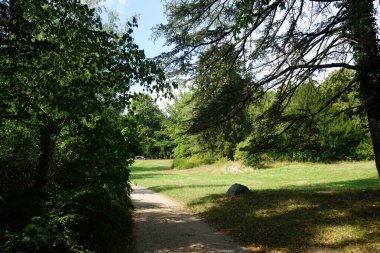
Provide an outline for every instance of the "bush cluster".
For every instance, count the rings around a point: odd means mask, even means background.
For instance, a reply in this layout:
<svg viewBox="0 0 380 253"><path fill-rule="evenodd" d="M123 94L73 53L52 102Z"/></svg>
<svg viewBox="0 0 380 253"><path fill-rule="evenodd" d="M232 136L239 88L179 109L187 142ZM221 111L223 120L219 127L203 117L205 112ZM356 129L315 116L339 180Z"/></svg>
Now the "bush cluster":
<svg viewBox="0 0 380 253"><path fill-rule="evenodd" d="M174 159L172 164L172 168L177 169L188 169L196 167L201 165L210 164L214 163L217 159L218 157L211 156L213 155L209 153L205 153L207 154L199 155L200 154L187 158L176 158Z"/></svg>
<svg viewBox="0 0 380 253"><path fill-rule="evenodd" d="M125 236L130 232L131 224L131 204L129 196L130 187L128 182L130 159L120 124L105 117L92 126L78 129L76 135L72 135L72 131L63 131L55 137L55 150L49 170L48 183L45 187L35 190L31 188L35 173L35 161L33 157L38 151L38 145L32 145L38 141L33 131L25 128L20 128L14 124L6 124L0 127L1 138L5 140L1 151L8 150L8 153L2 152L0 164L6 164L0 172L2 178L0 192L1 199L0 210L1 214L0 247L0 252L112 252L116 245L123 243L128 244L125 240ZM22 135L12 135L8 132L16 133L21 130ZM18 155L23 155L24 159L17 159Z"/></svg>

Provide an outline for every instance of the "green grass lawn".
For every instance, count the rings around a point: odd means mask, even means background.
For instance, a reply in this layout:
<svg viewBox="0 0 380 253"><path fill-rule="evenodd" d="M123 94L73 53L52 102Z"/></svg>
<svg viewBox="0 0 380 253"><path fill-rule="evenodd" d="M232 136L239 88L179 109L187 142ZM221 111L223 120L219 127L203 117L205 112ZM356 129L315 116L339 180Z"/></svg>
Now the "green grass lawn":
<svg viewBox="0 0 380 253"><path fill-rule="evenodd" d="M275 163L261 170L243 169L237 174L228 173L227 169L232 163L216 166L206 166L185 170L177 170L171 169L171 160L146 160L135 162L132 168L132 184L136 183L142 185L180 201L199 214L214 226L226 232L252 249L273 252L302 252L310 246L336 249L346 252L380 252L380 193L377 189L378 185L378 178L373 162L349 162L329 164L297 163ZM232 198L224 195L228 188L232 183L240 183L246 185L252 190L251 194Z"/></svg>

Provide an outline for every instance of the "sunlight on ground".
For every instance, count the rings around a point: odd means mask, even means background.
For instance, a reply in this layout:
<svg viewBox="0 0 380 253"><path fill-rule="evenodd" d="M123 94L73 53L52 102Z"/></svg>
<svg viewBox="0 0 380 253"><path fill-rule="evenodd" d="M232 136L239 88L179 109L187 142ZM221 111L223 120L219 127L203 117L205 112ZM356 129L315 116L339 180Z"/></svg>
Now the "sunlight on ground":
<svg viewBox="0 0 380 253"><path fill-rule="evenodd" d="M291 199L292 200L285 201L277 206L273 208L267 208L259 210L255 213L257 217L268 217L278 215L283 215L287 213L295 212L297 210L303 210L307 209L316 208L318 207L318 205L311 203L307 203L307 201L303 202Z"/></svg>
<svg viewBox="0 0 380 253"><path fill-rule="evenodd" d="M380 196L377 190L378 184L378 176L373 162L346 162L326 164L316 163L288 163L284 162L268 164L264 169L244 168L239 162L230 162L214 165L207 165L185 170L172 169L170 160L147 160L145 161L136 161L132 168L132 182L148 187L153 190L164 194L188 206L192 211L201 215L209 223L231 235L237 240L250 247L268 250L272 252L302 252L311 247L331 248L344 252L380 252ZM232 183L240 183L249 187L253 193L238 197L228 197L224 194ZM228 173L231 165L238 169L240 173Z"/></svg>

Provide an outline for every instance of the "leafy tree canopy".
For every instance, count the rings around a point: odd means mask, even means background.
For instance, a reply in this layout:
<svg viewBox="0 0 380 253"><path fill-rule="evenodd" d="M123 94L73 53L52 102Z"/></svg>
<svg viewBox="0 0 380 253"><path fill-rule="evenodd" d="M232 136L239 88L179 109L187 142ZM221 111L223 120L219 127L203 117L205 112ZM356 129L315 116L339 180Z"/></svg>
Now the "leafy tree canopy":
<svg viewBox="0 0 380 253"><path fill-rule="evenodd" d="M132 85L140 85L150 92L161 92L170 97L170 85L165 80L164 73L154 61L146 59L144 53L134 42L132 33L137 24L134 18L120 29L115 24L103 25L98 10L77 0L7 0L0 2L0 140L0 214L0 252L111 252L120 243L130 229L131 209L128 167L133 157L131 146L138 138L133 120L121 117L121 113L135 95L131 90Z"/></svg>
<svg viewBox="0 0 380 253"><path fill-rule="evenodd" d="M166 2L166 11L168 23L157 27L157 34L164 36L173 48L170 52L162 55L162 59L166 64L168 70L175 74L186 74L196 78L210 77L209 83L218 83L222 77L234 72L237 66L240 70L240 77L248 83L247 88L244 92L244 106L238 107L242 110L254 101L258 101L271 91L276 91L276 101L267 111L268 123L284 125L284 129L290 128L299 120L313 117L324 110L344 93L348 92L354 84L358 84L360 100L367 114L377 167L380 175L380 59L380 51L377 36L378 31L376 26L374 5L372 0L359 1L343 0L209 0L202 1L196 0L184 1L180 0L174 0ZM297 117L286 115L286 108L298 89L321 71L337 68L353 70L355 74L345 86L335 90L330 99L321 105L306 111L299 111ZM236 106L228 106L223 110L215 110L216 114L206 127L211 127L232 118L237 114ZM227 71L221 71L217 76L208 74L224 66ZM207 61L202 61L204 55L218 55L218 57L207 57ZM210 90L219 85L209 85ZM243 100L237 100L238 105ZM197 67L203 64L202 68Z"/></svg>

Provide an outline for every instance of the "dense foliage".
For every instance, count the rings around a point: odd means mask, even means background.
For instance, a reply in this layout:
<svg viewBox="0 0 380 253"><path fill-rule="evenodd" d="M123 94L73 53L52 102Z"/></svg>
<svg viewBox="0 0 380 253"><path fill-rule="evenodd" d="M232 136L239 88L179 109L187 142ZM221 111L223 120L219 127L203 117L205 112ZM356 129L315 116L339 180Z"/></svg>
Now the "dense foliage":
<svg viewBox="0 0 380 253"><path fill-rule="evenodd" d="M119 116L134 96L130 89L133 84L142 85L148 91L164 91L168 86L164 79L164 75L154 62L146 59L143 51L138 49L131 36L136 20L129 21L125 27L119 28L114 24L104 25L97 10L75 0L62 1L54 0L10 0L0 2L0 179L0 252L107 252L115 250L130 228L129 169L133 155L131 144L137 141L138 135L134 130L134 120Z"/></svg>
<svg viewBox="0 0 380 253"><path fill-rule="evenodd" d="M145 94L141 94L133 99L131 105L132 112L125 116L135 122L135 125L137 137L137 141L133 146L135 156L136 155L143 156L147 158L155 159L170 158L172 153L173 145L172 140L169 135L167 126L168 124L168 118L158 106L150 95Z"/></svg>
<svg viewBox="0 0 380 253"><path fill-rule="evenodd" d="M373 152L369 135L365 126L366 116L360 102L360 97L356 86L350 87L352 88L333 102L335 103L330 103L333 94L352 80L354 74L350 71L337 70L333 72L321 83L311 82L302 84L293 96L285 110L282 114L290 119L298 118L293 125L281 124L277 122L267 122L267 114L274 113L271 109L277 101L278 92L274 91L266 93L262 99L252 104L233 119L226 122L199 132L191 133L194 125L200 126L198 120L207 119L208 115L215 112L213 103L221 101L220 96L232 96L229 92L216 93L215 100L211 97L208 101L198 95L198 90L186 93L174 104L170 110L173 123L169 132L177 145L174 149L174 157L181 158L196 156L187 164L200 164L204 160L210 160L214 161L222 157L241 160L250 165L254 165L262 161L281 160L304 161L323 161L354 160L373 159ZM312 113L315 108L325 108L313 117L300 117L300 115ZM186 167L183 160L177 159L178 167ZM230 87L236 87L233 82Z"/></svg>

